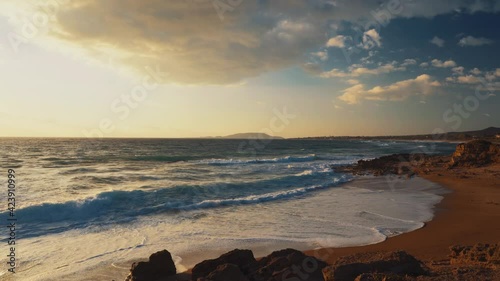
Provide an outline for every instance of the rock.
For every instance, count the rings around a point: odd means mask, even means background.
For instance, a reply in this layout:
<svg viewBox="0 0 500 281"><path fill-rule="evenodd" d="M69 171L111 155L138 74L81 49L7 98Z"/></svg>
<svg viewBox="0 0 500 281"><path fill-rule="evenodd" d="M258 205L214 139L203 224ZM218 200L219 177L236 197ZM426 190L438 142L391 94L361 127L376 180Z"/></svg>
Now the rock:
<svg viewBox="0 0 500 281"><path fill-rule="evenodd" d="M307 256L302 252L292 249L286 249L284 250L276 251L258 261L258 269L251 275L250 280L301 280L305 281L322 280L322 269L326 267L326 263L313 257Z"/></svg>
<svg viewBox="0 0 500 281"><path fill-rule="evenodd" d="M248 281L248 280L237 265L231 264L224 264L217 267L216 270L212 271L205 279L207 281ZM198 280L201 279L200 277Z"/></svg>
<svg viewBox="0 0 500 281"><path fill-rule="evenodd" d="M172 276L176 274L176 268L171 255L167 250L162 250L164 251L157 252L151 255L148 262L141 262L133 263L129 275L125 281L153 281L158 279L167 277Z"/></svg>
<svg viewBox="0 0 500 281"><path fill-rule="evenodd" d="M450 248L451 252L450 259L450 263L453 264L480 265L484 265L496 268L500 268L500 245L496 244L477 244L473 246L463 246L457 245Z"/></svg>
<svg viewBox="0 0 500 281"><path fill-rule="evenodd" d="M448 166L449 168L460 167L478 167L487 165L491 163L500 163L500 145L491 143L487 141L481 140L476 140L465 143L458 144L456 150L453 154L450 161Z"/></svg>
<svg viewBox="0 0 500 281"><path fill-rule="evenodd" d="M425 163L429 158L429 156L424 154L394 154L370 160L360 160L354 165L334 168L340 172L348 172L361 175L368 174L372 174L376 176L389 175L387 174L404 175L411 178L415 173L415 169Z"/></svg>
<svg viewBox="0 0 500 281"><path fill-rule="evenodd" d="M353 281L404 281L408 280L407 278L399 275L388 273L390 274L378 273L365 273L360 275Z"/></svg>
<svg viewBox="0 0 500 281"><path fill-rule="evenodd" d="M196 265L192 270L192 280L196 280L199 278L205 278L211 273L216 270L220 266L226 264L232 264L237 266L244 275L248 275L249 273L253 271L256 265L256 261L251 250L241 250L237 249L222 255L218 259L206 260Z"/></svg>
<svg viewBox="0 0 500 281"><path fill-rule="evenodd" d="M235 250L225 254L216 259L205 261L196 265L192 271L192 280L204 281L245 281L249 280L256 281L290 280L313 281L323 281L322 276L322 270L327 264L313 257L310 257L299 251L291 249L284 249L286 250L276 251L258 261L256 261L251 251L247 250Z"/></svg>
<svg viewBox="0 0 500 281"><path fill-rule="evenodd" d="M341 259L334 264L323 269L324 281L350 281L365 273L381 273L405 276L405 275L414 276L424 275L427 273L420 262L412 256L403 251L397 251L384 254L373 254L361 259L354 256L345 257ZM360 261L358 262L353 262L353 260ZM396 279L387 279L390 280L398 280Z"/></svg>

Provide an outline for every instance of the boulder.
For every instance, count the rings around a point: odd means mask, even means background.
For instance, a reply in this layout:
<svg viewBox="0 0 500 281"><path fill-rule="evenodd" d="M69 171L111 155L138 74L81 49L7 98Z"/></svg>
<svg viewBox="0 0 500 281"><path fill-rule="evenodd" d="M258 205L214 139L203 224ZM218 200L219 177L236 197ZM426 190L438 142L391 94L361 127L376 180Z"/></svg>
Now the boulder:
<svg viewBox="0 0 500 281"><path fill-rule="evenodd" d="M347 172L360 175L371 174L377 176L390 175L413 176L415 173L415 169L427 161L430 157L424 154L407 154L394 154L369 160L360 160L354 165L350 165L333 168L340 172Z"/></svg>
<svg viewBox="0 0 500 281"><path fill-rule="evenodd" d="M465 143L458 144L456 150L453 154L449 163L449 168L460 167L478 167L487 165L493 163L500 163L500 145L491 143L487 141L481 140L476 140Z"/></svg>
<svg viewBox="0 0 500 281"><path fill-rule="evenodd" d="M157 252L153 254L149 257L149 261L145 262L139 262L133 263L131 268L130 273L126 280L127 281L152 281L167 277L172 276L176 274L176 267L171 255L167 250L162 250L164 251Z"/></svg>
<svg viewBox="0 0 500 281"><path fill-rule="evenodd" d="M408 280L406 277L390 273L389 274L379 273L365 273L360 275L353 281L404 281Z"/></svg>
<svg viewBox="0 0 500 281"><path fill-rule="evenodd" d="M258 261L258 269L253 273L249 279L254 280L295 280L312 281L318 280L322 281L322 269L326 267L326 263L313 257L307 256L302 252L292 249L286 249L284 250L276 251Z"/></svg>
<svg viewBox="0 0 500 281"><path fill-rule="evenodd" d="M424 275L427 273L420 261L403 251L398 251L382 254L372 254L362 258L351 256L343 258L338 261L333 265L323 269L324 281L347 281L354 280L359 276L365 273L381 273L390 274L393 279L387 279L390 280L395 280L393 275L398 275L403 276L407 275L412 276L417 276ZM365 276L364 278L369 278Z"/></svg>
<svg viewBox="0 0 500 281"><path fill-rule="evenodd" d="M222 255L216 259L206 260L196 265L192 270L192 280L194 281L200 278L205 278L214 271L216 271L219 266L227 264L231 264L237 266L244 275L247 275L255 269L256 261L251 250L243 250L237 249Z"/></svg>
<svg viewBox="0 0 500 281"><path fill-rule="evenodd" d="M247 250L235 250L225 254L216 259L204 261L196 265L192 271L192 280L204 281L245 281L249 280L256 281L290 280L313 281L323 281L322 276L322 270L328 264L313 257L310 257L299 251L291 249L284 249L286 250L276 251L258 261L256 261L251 251Z"/></svg>
<svg viewBox="0 0 500 281"><path fill-rule="evenodd" d="M224 264L219 266L213 271L205 278L203 278L207 281L248 281L248 280L237 265L231 264Z"/></svg>

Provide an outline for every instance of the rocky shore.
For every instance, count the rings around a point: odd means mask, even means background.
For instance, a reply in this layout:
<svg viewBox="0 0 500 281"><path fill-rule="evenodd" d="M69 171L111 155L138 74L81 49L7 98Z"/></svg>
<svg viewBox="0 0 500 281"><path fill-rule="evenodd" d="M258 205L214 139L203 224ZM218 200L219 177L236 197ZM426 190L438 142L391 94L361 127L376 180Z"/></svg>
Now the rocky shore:
<svg viewBox="0 0 500 281"><path fill-rule="evenodd" d="M302 252L291 249L276 251L265 257L256 260L251 250L234 250L214 259L202 261L188 272L178 274L170 253L166 250L153 254L147 262L139 262L133 264L127 281L261 281L305 280L312 281L335 281L448 280L500 280L500 229L497 225L500 218L500 145L484 141L477 140L467 143L459 144L452 156L433 156L422 154L399 154L386 156L371 160L362 160L354 165L336 168L341 171L361 175L396 175L402 177L411 177L417 175L444 184L455 192L441 205L448 210L424 228L407 234L400 235L378 244L366 246L336 249L324 249L329 255L323 255L321 250Z"/></svg>
<svg viewBox="0 0 500 281"><path fill-rule="evenodd" d="M356 163L357 164L333 168L340 172L351 173L357 175L373 175L377 176L390 175L395 175L411 177L411 176L428 173L434 169L443 168L447 169L483 167L494 164L500 163L500 145L482 140L475 140L470 142L458 144L455 152L449 156L434 156L421 153L415 154L396 154L385 156L371 160L361 160Z"/></svg>

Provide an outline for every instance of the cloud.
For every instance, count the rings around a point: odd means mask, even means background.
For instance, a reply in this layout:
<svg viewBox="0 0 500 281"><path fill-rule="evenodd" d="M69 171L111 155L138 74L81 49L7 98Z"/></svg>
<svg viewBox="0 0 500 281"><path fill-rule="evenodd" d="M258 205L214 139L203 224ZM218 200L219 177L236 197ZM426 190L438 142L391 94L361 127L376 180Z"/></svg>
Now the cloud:
<svg viewBox="0 0 500 281"><path fill-rule="evenodd" d="M429 42L439 47L443 47L445 43L446 42L442 39L436 36L434 36L434 38Z"/></svg>
<svg viewBox="0 0 500 281"><path fill-rule="evenodd" d="M477 68L475 68L469 71L469 72L475 75L479 75L483 72L481 71Z"/></svg>
<svg viewBox="0 0 500 281"><path fill-rule="evenodd" d="M457 77L457 82L463 84L476 84L481 83L481 81L478 77L471 75L464 75L466 76L461 76Z"/></svg>
<svg viewBox="0 0 500 281"><path fill-rule="evenodd" d="M464 67L460 66L458 67L456 67L452 68L452 72L458 75L463 75L464 69Z"/></svg>
<svg viewBox="0 0 500 281"><path fill-rule="evenodd" d="M351 39L351 37L342 35L338 35L338 36L331 38L327 41L326 46L329 47L345 48L345 43L346 41Z"/></svg>
<svg viewBox="0 0 500 281"><path fill-rule="evenodd" d="M456 65L456 63L452 60L448 60L444 62L440 60L436 59L435 59L431 61L431 62L434 67L442 68L446 68L455 67Z"/></svg>
<svg viewBox="0 0 500 281"><path fill-rule="evenodd" d="M360 84L360 81L356 79L350 79L346 81L347 83L353 85Z"/></svg>
<svg viewBox="0 0 500 281"><path fill-rule="evenodd" d="M429 67L429 63L428 62L424 62L420 64L420 67L424 68Z"/></svg>
<svg viewBox="0 0 500 281"><path fill-rule="evenodd" d="M311 75L318 75L322 74L323 70L319 64L315 63L307 62L309 63L305 63L302 65L302 69L307 73Z"/></svg>
<svg viewBox="0 0 500 281"><path fill-rule="evenodd" d="M463 38L458 42L458 46L459 45L463 47L468 46L479 46L491 44L495 41L486 38L480 37L482 38L477 38L472 36L468 36Z"/></svg>
<svg viewBox="0 0 500 281"><path fill-rule="evenodd" d="M417 64L417 61L414 59L405 59L403 63L402 62L401 66L406 66L413 65Z"/></svg>
<svg viewBox="0 0 500 281"><path fill-rule="evenodd" d="M382 39L378 32L374 29L371 29L363 33L363 48L366 49L370 49L374 47L381 47L382 45L381 39L382 41Z"/></svg>
<svg viewBox="0 0 500 281"><path fill-rule="evenodd" d="M411 96L419 95L423 95L425 96L433 94L441 84L430 76L426 74L422 74L414 79L403 80L387 86L377 86L370 89L365 89L365 85L359 84L346 89L343 91L343 95L339 97L339 99L349 104L355 104L359 103L363 100L395 101L401 101L406 99Z"/></svg>
<svg viewBox="0 0 500 281"><path fill-rule="evenodd" d="M482 82L482 78L472 75L461 75L463 76L451 77L447 77L445 81L450 82L462 84L478 84Z"/></svg>
<svg viewBox="0 0 500 281"><path fill-rule="evenodd" d="M318 58L322 61L327 61L329 56L328 57L328 52L324 51L317 51L319 52L314 52L310 54Z"/></svg>
<svg viewBox="0 0 500 281"><path fill-rule="evenodd" d="M187 84L231 84L269 72L304 64L308 53L325 45L325 34L331 33L331 27L345 22L361 25L373 20L374 14L381 9L380 1L351 0L321 0L225 1L230 7L225 10L214 10L213 1L205 0L179 1L150 0L144 1L119 0L83 0L79 1L64 1L65 5L59 5L48 26L32 43L41 44L46 40L51 42L46 45L56 50L67 48L86 57L106 61L112 56L115 64L127 67L142 74L145 67L158 68L170 74L167 82ZM424 17L429 18L459 10L466 12L499 10L498 5L483 4L474 6L467 0L454 0L440 1L422 0L418 1L396 1L401 5L387 19ZM48 1L0 1L0 14L5 15L15 30L21 30L25 24L25 19L32 19L35 11L44 11ZM363 48L382 47L382 39L376 28L365 30L361 36Z"/></svg>
<svg viewBox="0 0 500 281"><path fill-rule="evenodd" d="M388 63L375 68L368 68L358 65L354 65L349 68L349 72L345 72L338 69L334 69L321 73L320 76L324 78L339 77L358 77L364 75L376 75L394 72L397 71L403 71L407 69L403 66L398 66L396 62Z"/></svg>

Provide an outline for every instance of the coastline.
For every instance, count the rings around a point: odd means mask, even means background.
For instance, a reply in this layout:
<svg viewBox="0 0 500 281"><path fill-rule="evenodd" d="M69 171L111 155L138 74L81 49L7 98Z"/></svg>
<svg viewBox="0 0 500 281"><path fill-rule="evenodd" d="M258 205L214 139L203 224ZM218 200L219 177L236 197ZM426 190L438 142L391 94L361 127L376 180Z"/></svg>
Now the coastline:
<svg viewBox="0 0 500 281"><path fill-rule="evenodd" d="M396 251L404 251L413 256L430 268L450 264L450 247L457 245L469 246L481 243L496 244L500 235L500 226L494 223L500 220L500 182L496 179L500 178L500 162L480 167L465 166L466 160L460 166L448 169L450 158L438 156L412 167L406 176L411 176L415 171L418 175L414 179L423 180L439 186L446 190L446 193L440 193L441 199L433 204L433 212L423 227L386 238L384 241L363 246L320 248L309 250L299 247L306 255L313 256L330 264L335 264L339 259L354 255L358 258L363 257L368 257L374 253L386 253ZM400 180L394 181L398 186L391 185L390 178L382 176L375 177L381 187L383 185L387 188L415 188L409 183L414 180L408 180L404 179L405 174L400 174ZM182 259L191 259L195 262L201 262L205 259L217 258L217 254L203 258L194 252ZM380 161L373 161L377 169L395 165L390 160L396 157L385 158L386 164L379 164ZM372 178L357 177L351 183L360 183L364 180L372 182ZM263 257L276 249L269 249L268 252L255 251L256 256ZM179 267L185 278L190 271ZM315 208L325 208L319 206Z"/></svg>
<svg viewBox="0 0 500 281"><path fill-rule="evenodd" d="M479 168L463 168L448 170L441 166L419 176L425 179L434 182L450 190L450 194L445 194L443 200L435 206L435 217L423 227L419 229L389 238L382 242L370 245L338 248L324 248L305 251L306 254L323 258L327 263L331 264L341 257L355 254L371 252L383 252L399 250L404 250L418 258L425 261L438 261L448 259L449 249L452 245L473 245L477 243L497 243L500 236L500 225L493 223L500 221L500 182L494 180L500 176L500 164Z"/></svg>

